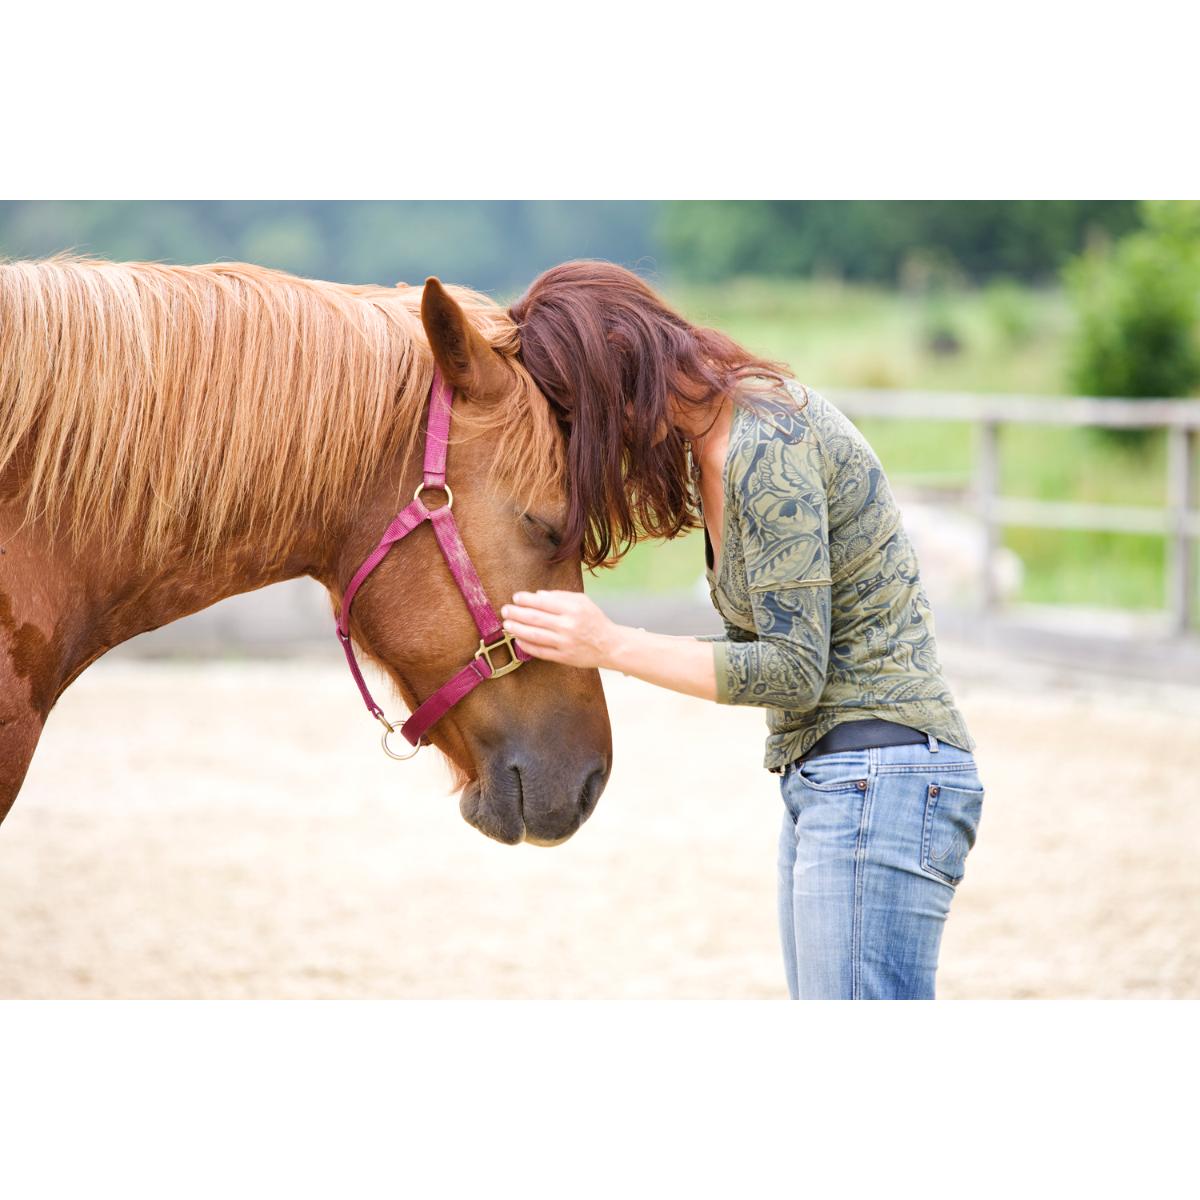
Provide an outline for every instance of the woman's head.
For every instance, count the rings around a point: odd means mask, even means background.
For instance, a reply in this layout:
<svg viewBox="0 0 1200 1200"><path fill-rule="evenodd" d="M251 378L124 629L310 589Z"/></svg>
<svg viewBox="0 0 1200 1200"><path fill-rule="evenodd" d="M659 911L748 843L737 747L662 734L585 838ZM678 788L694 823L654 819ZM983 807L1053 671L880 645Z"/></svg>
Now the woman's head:
<svg viewBox="0 0 1200 1200"><path fill-rule="evenodd" d="M596 566L619 557L638 536L671 537L697 524L687 473L686 442L694 429L704 428L722 399L733 395L740 381L756 376L780 383L784 368L754 356L717 330L693 325L667 305L645 282L625 268L599 261L574 261L557 266L540 275L509 311L519 327L522 362L557 411L568 438L569 510L562 544L566 553L578 550L587 565Z"/></svg>

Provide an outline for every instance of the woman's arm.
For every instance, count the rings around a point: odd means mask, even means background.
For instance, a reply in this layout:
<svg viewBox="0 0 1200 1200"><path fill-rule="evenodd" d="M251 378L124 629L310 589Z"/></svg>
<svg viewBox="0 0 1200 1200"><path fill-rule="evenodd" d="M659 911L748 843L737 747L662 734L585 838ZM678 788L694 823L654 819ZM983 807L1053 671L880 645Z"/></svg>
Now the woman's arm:
<svg viewBox="0 0 1200 1200"><path fill-rule="evenodd" d="M717 678L711 644L693 638L656 634L614 623L584 593L561 591L540 591L532 593L517 592L512 603L501 608L505 631L512 633L531 656L578 667L614 669L661 687L708 700L717 700Z"/></svg>
<svg viewBox="0 0 1200 1200"><path fill-rule="evenodd" d="M705 639L664 635L615 624L583 593L560 591L520 592L501 611L505 627L531 656L572 666L614 669L661 687L720 703L778 707L802 712L816 705L824 688L828 652L830 589L828 585L800 585L755 595L753 602L758 638L742 631L742 637Z"/></svg>

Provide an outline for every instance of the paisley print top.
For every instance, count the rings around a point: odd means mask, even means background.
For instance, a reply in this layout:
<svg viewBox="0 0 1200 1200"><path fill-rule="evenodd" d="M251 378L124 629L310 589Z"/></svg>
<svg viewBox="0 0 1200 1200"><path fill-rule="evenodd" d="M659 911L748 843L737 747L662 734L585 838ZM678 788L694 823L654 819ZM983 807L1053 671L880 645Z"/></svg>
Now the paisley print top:
<svg viewBox="0 0 1200 1200"><path fill-rule="evenodd" d="M713 565L711 545L705 533L710 595L725 624L726 636L713 638L718 702L766 707L769 733L764 765L775 770L802 756L825 733L839 722L876 717L912 726L969 752L976 747L941 673L930 606L920 582L918 562L879 459L859 430L822 395L788 380L784 392L756 393L753 409L735 405L724 477L724 527L719 564Z"/></svg>

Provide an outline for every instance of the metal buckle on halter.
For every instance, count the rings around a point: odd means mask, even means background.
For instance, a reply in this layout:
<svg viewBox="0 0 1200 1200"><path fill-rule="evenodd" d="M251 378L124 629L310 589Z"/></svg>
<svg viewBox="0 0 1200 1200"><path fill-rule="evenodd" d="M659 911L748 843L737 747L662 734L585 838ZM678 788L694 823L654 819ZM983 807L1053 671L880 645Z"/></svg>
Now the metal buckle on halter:
<svg viewBox="0 0 1200 1200"><path fill-rule="evenodd" d="M517 656L513 637L509 632L504 632L499 640L490 644L480 640L479 648L473 657L484 659L491 671L489 678L498 678L513 671L523 664L523 660ZM502 647L506 648L511 660L498 668L492 661L491 654Z"/></svg>

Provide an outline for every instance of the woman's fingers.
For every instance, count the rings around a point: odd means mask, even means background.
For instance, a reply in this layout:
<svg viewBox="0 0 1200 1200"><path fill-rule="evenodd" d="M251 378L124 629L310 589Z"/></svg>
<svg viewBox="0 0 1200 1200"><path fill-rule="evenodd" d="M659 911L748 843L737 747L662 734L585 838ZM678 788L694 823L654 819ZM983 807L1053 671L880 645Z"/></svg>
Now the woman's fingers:
<svg viewBox="0 0 1200 1200"><path fill-rule="evenodd" d="M580 593L550 590L552 591L518 592L514 594L513 601L518 605L560 615L570 611L577 602Z"/></svg>
<svg viewBox="0 0 1200 1200"><path fill-rule="evenodd" d="M556 612L515 604L511 604L501 607L501 616L507 620L514 620L530 625L553 629L561 629L565 623L564 618Z"/></svg>
<svg viewBox="0 0 1200 1200"><path fill-rule="evenodd" d="M504 620L504 627L505 631L515 636L522 644L530 647L535 646L557 649L561 648L563 643L562 635L557 631L538 626L511 620Z"/></svg>
<svg viewBox="0 0 1200 1200"><path fill-rule="evenodd" d="M565 655L563 651L551 647L534 645L518 639L518 643L525 652L534 658L555 662L565 662Z"/></svg>
<svg viewBox="0 0 1200 1200"><path fill-rule="evenodd" d="M512 603L501 607L504 629L515 637L534 656L584 668L598 666L603 660L605 642L612 625L597 606L584 593L567 591L515 592Z"/></svg>

